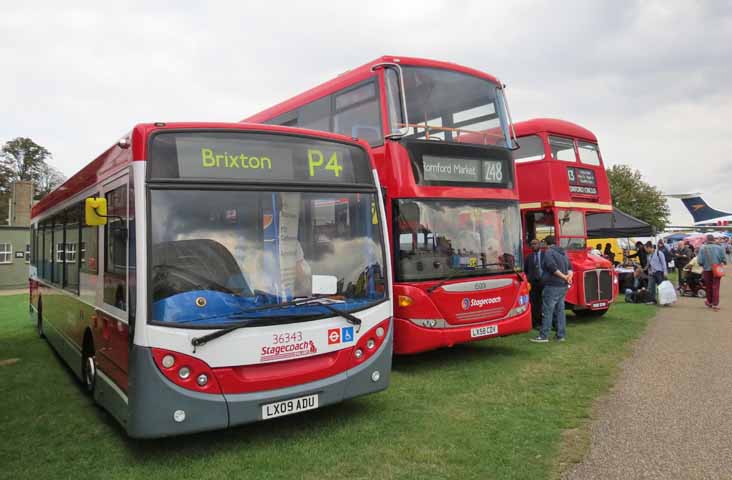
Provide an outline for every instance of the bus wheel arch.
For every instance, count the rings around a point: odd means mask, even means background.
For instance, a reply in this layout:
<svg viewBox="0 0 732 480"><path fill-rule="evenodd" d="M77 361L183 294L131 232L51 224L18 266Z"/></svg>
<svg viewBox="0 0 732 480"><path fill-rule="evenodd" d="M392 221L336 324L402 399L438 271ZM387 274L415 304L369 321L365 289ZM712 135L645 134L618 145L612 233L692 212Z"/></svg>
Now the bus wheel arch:
<svg viewBox="0 0 732 480"><path fill-rule="evenodd" d="M85 391L89 394L93 394L96 382L97 370L93 337L91 330L87 328L84 334L81 363L81 378Z"/></svg>

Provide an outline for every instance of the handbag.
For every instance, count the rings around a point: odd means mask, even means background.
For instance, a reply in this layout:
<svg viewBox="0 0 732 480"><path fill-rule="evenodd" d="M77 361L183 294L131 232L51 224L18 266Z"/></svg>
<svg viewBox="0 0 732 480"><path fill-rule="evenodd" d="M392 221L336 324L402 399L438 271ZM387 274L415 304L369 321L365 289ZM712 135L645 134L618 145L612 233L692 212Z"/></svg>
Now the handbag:
<svg viewBox="0 0 732 480"><path fill-rule="evenodd" d="M713 264L712 267L712 271L713 275L715 278L719 278L723 277L725 273L722 264Z"/></svg>
<svg viewBox="0 0 732 480"><path fill-rule="evenodd" d="M714 278L719 278L723 277L725 273L722 264L718 263L715 263L711 265L711 270ZM710 260L709 255L710 255L709 248L704 248L705 257L709 260Z"/></svg>

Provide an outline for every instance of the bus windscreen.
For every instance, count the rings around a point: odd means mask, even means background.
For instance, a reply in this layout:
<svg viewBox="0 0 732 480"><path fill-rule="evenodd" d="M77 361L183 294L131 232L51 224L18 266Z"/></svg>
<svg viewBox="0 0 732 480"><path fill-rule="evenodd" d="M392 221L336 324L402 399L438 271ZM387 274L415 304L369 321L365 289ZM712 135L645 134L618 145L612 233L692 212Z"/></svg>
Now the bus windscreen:
<svg viewBox="0 0 732 480"><path fill-rule="evenodd" d="M246 132L190 131L184 132L161 133L152 137L150 149L150 178L159 179L212 180L270 182L278 182L362 184L374 184L365 151L357 147L335 142L315 140L288 135L256 134Z"/></svg>

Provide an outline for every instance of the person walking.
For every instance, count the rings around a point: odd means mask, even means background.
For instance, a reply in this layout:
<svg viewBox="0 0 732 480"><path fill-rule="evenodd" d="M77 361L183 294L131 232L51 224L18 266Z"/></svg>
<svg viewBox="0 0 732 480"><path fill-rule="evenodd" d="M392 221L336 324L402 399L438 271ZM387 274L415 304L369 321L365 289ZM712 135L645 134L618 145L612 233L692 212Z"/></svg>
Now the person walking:
<svg viewBox="0 0 732 480"><path fill-rule="evenodd" d="M557 246L554 236L545 237L545 242L548 247L544 254L541 266L543 287L542 298L542 323L539 336L531 339L532 342L541 343L547 343L549 334L553 321L556 321L557 329L557 341L564 341L566 336L566 326L565 299L568 288L572 283L573 275L569 261L564 250Z"/></svg>
<svg viewBox="0 0 732 480"><path fill-rule="evenodd" d="M657 303L656 287L665 279L667 272L667 265L666 258L660 249L656 248L655 251L651 241L648 241L645 246L645 249L648 256L648 267L649 283L648 287L650 299L646 304L653 304Z"/></svg>
<svg viewBox="0 0 732 480"><path fill-rule="evenodd" d="M692 257L692 253L684 240L680 240L676 245L674 256L674 264L678 274L677 281L677 288L680 288L683 278L685 273L683 269L688 265Z"/></svg>
<svg viewBox="0 0 732 480"><path fill-rule="evenodd" d="M697 253L697 260L699 264L703 269L703 278L706 291L706 296L705 305L715 311L719 311L719 291L721 278L715 275L713 269L714 265L727 263L726 255L722 247L717 244L713 235L708 233L705 244L700 247Z"/></svg>
<svg viewBox="0 0 732 480"><path fill-rule="evenodd" d="M525 272L531 287L530 294L530 300L532 312L532 327L538 329L541 327L542 312L542 270L541 265L544 255L541 249L540 243L537 239L533 239L530 243L532 253L526 256L524 263Z"/></svg>

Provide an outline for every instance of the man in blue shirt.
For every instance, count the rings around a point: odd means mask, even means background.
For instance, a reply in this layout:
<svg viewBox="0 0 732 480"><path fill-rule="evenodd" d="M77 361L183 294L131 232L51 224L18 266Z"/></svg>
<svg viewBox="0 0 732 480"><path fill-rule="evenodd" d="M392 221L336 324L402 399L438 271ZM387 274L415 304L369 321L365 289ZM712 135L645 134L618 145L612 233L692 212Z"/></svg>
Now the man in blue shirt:
<svg viewBox="0 0 732 480"><path fill-rule="evenodd" d="M716 311L719 311L719 293L721 277L715 277L712 270L713 265L718 264L727 264L727 259L724 250L721 246L717 244L713 235L708 234L705 243L699 250L697 256L697 260L699 264L703 269L703 278L707 296L705 303L706 306Z"/></svg>
<svg viewBox="0 0 732 480"><path fill-rule="evenodd" d="M654 304L657 302L656 293L656 289L658 285L665 280L667 273L667 264L665 254L659 249L655 249L651 241L649 241L645 244L645 248L648 259L648 264L649 284L648 289L650 296L650 301L646 304Z"/></svg>
<svg viewBox="0 0 732 480"><path fill-rule="evenodd" d="M539 336L531 339L532 342L547 343L549 332L554 320L557 325L557 341L565 341L566 331L565 297L569 286L572 282L573 274L569 261L565 252L555 244L555 239L552 235L545 238L545 242L548 247L543 256L541 265L543 290L542 295L542 324Z"/></svg>
<svg viewBox="0 0 732 480"><path fill-rule="evenodd" d="M530 297L530 301L532 312L532 327L537 329L541 327L542 309L542 270L541 263L545 254L541 251L540 242L536 239L532 239L530 245L532 252L525 257L524 267L527 278L531 286Z"/></svg>

